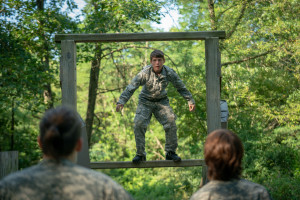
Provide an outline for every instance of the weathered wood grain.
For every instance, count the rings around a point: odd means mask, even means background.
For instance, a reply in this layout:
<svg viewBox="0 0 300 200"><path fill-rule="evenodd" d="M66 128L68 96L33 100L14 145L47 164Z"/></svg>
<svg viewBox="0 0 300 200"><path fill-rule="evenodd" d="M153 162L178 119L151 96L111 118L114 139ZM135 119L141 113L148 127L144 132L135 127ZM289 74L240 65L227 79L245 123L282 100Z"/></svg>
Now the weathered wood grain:
<svg viewBox="0 0 300 200"><path fill-rule="evenodd" d="M221 58L219 50L219 38L207 38L205 41L205 47L206 69L206 95L207 123L207 127L208 133L221 128L221 124L220 95L220 87L221 65Z"/></svg>
<svg viewBox="0 0 300 200"><path fill-rule="evenodd" d="M18 170L18 151L8 151L4 152L0 152L0 179L9 174L13 172L19 171Z"/></svg>
<svg viewBox="0 0 300 200"><path fill-rule="evenodd" d="M90 167L93 169L108 169L127 168L152 168L171 167L190 167L201 166L205 165L205 161L201 159L195 159L193 160L182 160L181 162L177 162L166 160L161 160L149 161L141 162L138 164L136 164L130 161L118 162L94 162L90 163Z"/></svg>
<svg viewBox="0 0 300 200"><path fill-rule="evenodd" d="M225 39L225 31L199 31L195 32L162 32L140 33L126 33L104 34L55 34L55 42L59 43L64 40L72 40L77 43L98 42L127 42L150 41L163 41L186 40L204 40L210 37L216 37L221 39Z"/></svg>

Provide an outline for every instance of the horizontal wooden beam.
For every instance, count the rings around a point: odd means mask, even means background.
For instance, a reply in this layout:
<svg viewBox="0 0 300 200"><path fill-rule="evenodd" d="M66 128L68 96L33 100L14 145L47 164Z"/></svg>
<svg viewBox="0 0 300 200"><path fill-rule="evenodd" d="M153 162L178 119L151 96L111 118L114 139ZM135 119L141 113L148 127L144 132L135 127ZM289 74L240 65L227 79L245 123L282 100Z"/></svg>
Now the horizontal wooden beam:
<svg viewBox="0 0 300 200"><path fill-rule="evenodd" d="M205 161L201 159L192 159L190 160L183 160L180 162L176 162L168 160L161 160L149 161L141 162L138 164L136 164L130 161L118 162L91 162L90 164L90 168L93 169L108 169L127 168L152 168L171 167L190 167L201 166L205 165Z"/></svg>
<svg viewBox="0 0 300 200"><path fill-rule="evenodd" d="M150 41L163 41L186 40L204 40L207 38L216 37L220 39L225 39L225 31L200 31L196 32L162 32L140 33L126 33L104 34L55 34L55 42L59 43L63 40L72 40L77 43L82 42L82 43L93 42L127 42Z"/></svg>

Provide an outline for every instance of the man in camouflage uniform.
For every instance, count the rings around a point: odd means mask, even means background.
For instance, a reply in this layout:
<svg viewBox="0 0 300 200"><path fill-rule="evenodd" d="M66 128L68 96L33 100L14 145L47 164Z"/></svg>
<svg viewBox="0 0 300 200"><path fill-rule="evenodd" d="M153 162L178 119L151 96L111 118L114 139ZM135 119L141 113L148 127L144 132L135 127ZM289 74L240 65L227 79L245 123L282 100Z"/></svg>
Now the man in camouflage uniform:
<svg viewBox="0 0 300 200"><path fill-rule="evenodd" d="M135 124L134 129L137 151L133 161L137 163L141 161L146 161L145 142L145 133L148 125L153 114L160 123L162 124L165 131L166 139L165 149L166 153L166 160L181 161L181 158L175 153L178 145L177 142L177 129L175 121L176 120L176 116L169 104L169 100L167 96L167 91L165 90L169 82L171 82L177 90L188 102L190 111L194 111L195 107L195 102L190 93L174 70L164 65L165 61L164 54L161 50L156 50L151 53L150 58L151 65L144 67L142 71L137 74L121 95L117 104L116 111L120 111L123 109L124 105L130 98L139 86L143 85L143 88L139 96L139 101L134 121Z"/></svg>

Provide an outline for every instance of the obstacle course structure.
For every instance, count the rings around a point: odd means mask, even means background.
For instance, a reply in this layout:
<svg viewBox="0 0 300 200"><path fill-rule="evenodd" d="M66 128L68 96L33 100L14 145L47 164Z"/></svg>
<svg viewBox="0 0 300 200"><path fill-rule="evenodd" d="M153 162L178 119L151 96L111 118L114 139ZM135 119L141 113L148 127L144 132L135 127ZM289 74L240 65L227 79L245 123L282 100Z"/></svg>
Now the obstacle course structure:
<svg viewBox="0 0 300 200"><path fill-rule="evenodd" d="M60 75L62 87L62 105L66 105L76 110L77 106L77 93L76 88L77 84L76 77L76 43L85 43L92 42L96 43L109 42L130 42L153 41L165 41L188 40L205 40L205 55L206 77L206 94L207 128L208 133L214 130L221 128L220 91L221 63L221 57L219 49L219 39L225 39L225 31L198 31L196 32L164 32L142 33L127 33L105 34L59 34L55 35L55 41L62 44L61 45ZM128 168L143 168L166 167L183 167L202 166L203 168L202 172L204 180L206 180L206 168L204 160L182 160L179 164L172 161L147 161L137 165L130 162L100 162L90 163L86 131L83 121L83 138L84 142L83 149L78 156L78 164L95 169Z"/></svg>

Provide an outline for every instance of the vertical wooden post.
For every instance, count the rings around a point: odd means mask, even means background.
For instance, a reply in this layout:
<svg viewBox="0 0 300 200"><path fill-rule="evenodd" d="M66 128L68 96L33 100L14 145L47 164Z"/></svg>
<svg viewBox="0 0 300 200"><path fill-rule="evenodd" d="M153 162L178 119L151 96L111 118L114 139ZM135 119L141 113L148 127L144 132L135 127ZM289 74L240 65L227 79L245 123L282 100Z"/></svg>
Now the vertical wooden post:
<svg viewBox="0 0 300 200"><path fill-rule="evenodd" d="M62 40L61 45L62 55L60 63L61 64L60 69L60 75L62 91L62 105L67 106L71 108L75 111L77 111L77 82L76 77L77 79L76 66L76 43L72 40ZM82 150L78 153L77 158L77 164L90 168L89 149L87 139L86 127L84 122L79 115L79 117L82 122L82 133L83 143Z"/></svg>
<svg viewBox="0 0 300 200"><path fill-rule="evenodd" d="M219 50L219 38L208 38L206 39L205 40L205 46L206 68L206 96L207 118L207 129L208 133L221 128L220 99L220 86L221 64L221 58Z"/></svg>
<svg viewBox="0 0 300 200"><path fill-rule="evenodd" d="M205 46L206 68L206 96L207 118L207 129L208 133L221 128L221 120L220 97L220 87L221 65L221 58L219 48L219 38L211 38L205 38ZM203 166L202 173L202 185L206 184L207 180L207 166Z"/></svg>
<svg viewBox="0 0 300 200"><path fill-rule="evenodd" d="M207 173L207 166L204 164L202 167L202 175L201 182L199 187L201 188L202 187L208 182Z"/></svg>
<svg viewBox="0 0 300 200"><path fill-rule="evenodd" d="M61 77L62 97L62 105L67 106L71 108L76 111L77 111L77 91L76 86L77 88L76 73L76 45L74 41L72 40L63 40L62 39L61 44L62 55L60 64L61 64L60 72L61 74L60 79Z"/></svg>
<svg viewBox="0 0 300 200"><path fill-rule="evenodd" d="M90 168L90 164L89 151L88 141L87 136L86 127L85 123L80 116L79 116L82 123L82 137L83 143L82 148L80 152L78 152L77 157L77 164L78 164L84 167L89 168Z"/></svg>
<svg viewBox="0 0 300 200"><path fill-rule="evenodd" d="M18 151L8 151L6 152L0 152L0 179L1 179L7 175L13 172L19 171L18 170Z"/></svg>

